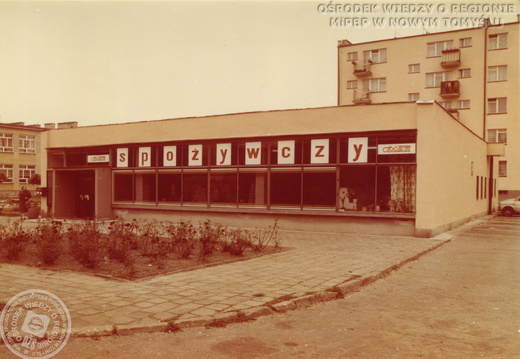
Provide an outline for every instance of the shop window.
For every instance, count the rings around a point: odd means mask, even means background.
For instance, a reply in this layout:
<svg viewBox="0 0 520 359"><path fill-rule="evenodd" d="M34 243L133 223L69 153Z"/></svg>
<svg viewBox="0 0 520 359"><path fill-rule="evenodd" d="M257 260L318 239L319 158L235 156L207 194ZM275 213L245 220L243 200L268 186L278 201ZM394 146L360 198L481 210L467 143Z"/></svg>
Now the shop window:
<svg viewBox="0 0 520 359"><path fill-rule="evenodd" d="M133 195L133 174L126 172L124 173L114 173L114 186L113 184L114 192L114 202L132 202L134 198Z"/></svg>
<svg viewBox="0 0 520 359"><path fill-rule="evenodd" d="M159 202L174 203L180 203L181 199L181 193L182 175L180 171L176 172L160 172L158 175L158 194L159 196L158 200Z"/></svg>
<svg viewBox="0 0 520 359"><path fill-rule="evenodd" d="M301 207L301 176L302 176L300 168L290 169L292 168L281 168L279 169L273 169L271 173L271 202L272 206L291 207Z"/></svg>
<svg viewBox="0 0 520 359"><path fill-rule="evenodd" d="M84 152L77 153L69 152L70 153L66 153L66 163L67 167L73 167L86 166L87 164L87 154Z"/></svg>
<svg viewBox="0 0 520 359"><path fill-rule="evenodd" d="M183 203L188 204L203 205L207 205L208 199L208 175L207 171L190 171L188 172L184 172L183 181L183 188L182 192L183 196Z"/></svg>
<svg viewBox="0 0 520 359"><path fill-rule="evenodd" d="M156 202L156 173L145 172L147 173L136 172L135 175L135 198L134 196L136 202Z"/></svg>
<svg viewBox="0 0 520 359"><path fill-rule="evenodd" d="M48 168L59 168L64 167L64 153L55 153L49 152L47 158Z"/></svg>
<svg viewBox="0 0 520 359"><path fill-rule="evenodd" d="M230 205L236 206L237 202L237 174L236 170L230 171L220 171L212 170L210 173L210 198L211 204Z"/></svg>
<svg viewBox="0 0 520 359"><path fill-rule="evenodd" d="M347 166L340 168L340 194L345 193L340 204L340 209L351 210L361 210L365 211L374 209L375 201L375 166Z"/></svg>
<svg viewBox="0 0 520 359"><path fill-rule="evenodd" d="M239 169L238 188L239 206L246 207L265 207L267 202L267 171L262 169Z"/></svg>
<svg viewBox="0 0 520 359"><path fill-rule="evenodd" d="M304 208L323 209L334 209L336 204L336 168L331 168L327 169L321 168L309 168L304 170L303 177L303 202Z"/></svg>
<svg viewBox="0 0 520 359"><path fill-rule="evenodd" d="M416 193L416 165L401 165L399 166L379 166L377 170L377 192L376 211L406 213L415 213L416 205L415 195Z"/></svg>

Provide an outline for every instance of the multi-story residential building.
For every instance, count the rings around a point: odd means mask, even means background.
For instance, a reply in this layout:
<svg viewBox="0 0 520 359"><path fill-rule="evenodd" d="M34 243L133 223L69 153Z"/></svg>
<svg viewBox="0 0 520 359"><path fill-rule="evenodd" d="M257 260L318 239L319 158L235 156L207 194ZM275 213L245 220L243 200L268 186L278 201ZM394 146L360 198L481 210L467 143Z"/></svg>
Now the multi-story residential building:
<svg viewBox="0 0 520 359"><path fill-rule="evenodd" d="M40 133L48 129L37 126L26 126L22 123L12 123L10 124L0 124L0 173L3 174L0 184L0 191L4 196L15 193L20 190L22 186L28 185L29 179L35 174L42 174L45 170L46 166L42 162L43 157L46 157L46 153L42 154ZM34 186L29 188L35 190Z"/></svg>
<svg viewBox="0 0 520 359"><path fill-rule="evenodd" d="M454 117L475 134L490 143L506 143L505 156L490 160L490 164L498 167L498 186L500 198L520 196L520 117L519 22L499 25L491 25L475 28L353 44L346 40L340 41L338 45L338 105L435 100ZM381 121L385 121L385 113L381 113Z"/></svg>

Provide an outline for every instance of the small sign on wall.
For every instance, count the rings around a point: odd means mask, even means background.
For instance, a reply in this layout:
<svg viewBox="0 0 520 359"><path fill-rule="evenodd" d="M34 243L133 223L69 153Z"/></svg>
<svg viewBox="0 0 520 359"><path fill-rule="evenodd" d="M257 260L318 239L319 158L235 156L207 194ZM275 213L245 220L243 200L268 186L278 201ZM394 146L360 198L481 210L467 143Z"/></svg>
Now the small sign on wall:
<svg viewBox="0 0 520 359"><path fill-rule="evenodd" d="M202 156L203 146L204 145L201 144L197 145L189 145L188 152L188 157L189 155L188 161L188 165L191 166L201 166L202 164Z"/></svg>
<svg viewBox="0 0 520 359"><path fill-rule="evenodd" d="M416 144L414 143L410 143L406 144L382 144L378 145L378 155L382 155L403 154L415 154L416 152Z"/></svg>
<svg viewBox="0 0 520 359"><path fill-rule="evenodd" d="M294 164L295 158L295 142L294 140L290 140L288 141L278 141L278 164Z"/></svg>
<svg viewBox="0 0 520 359"><path fill-rule="evenodd" d="M176 146L164 146L164 150L163 159L164 166L176 166L177 164L177 160L176 162L177 157Z"/></svg>
<svg viewBox="0 0 520 359"><path fill-rule="evenodd" d="M110 161L110 157L109 154L106 154L102 155L88 155L87 158L87 163L107 163Z"/></svg>
<svg viewBox="0 0 520 359"><path fill-rule="evenodd" d="M329 163L329 139L312 139L311 142L311 164Z"/></svg>
<svg viewBox="0 0 520 359"><path fill-rule="evenodd" d="M151 147L140 147L139 150L139 159L138 166L141 167L150 167L151 165Z"/></svg>

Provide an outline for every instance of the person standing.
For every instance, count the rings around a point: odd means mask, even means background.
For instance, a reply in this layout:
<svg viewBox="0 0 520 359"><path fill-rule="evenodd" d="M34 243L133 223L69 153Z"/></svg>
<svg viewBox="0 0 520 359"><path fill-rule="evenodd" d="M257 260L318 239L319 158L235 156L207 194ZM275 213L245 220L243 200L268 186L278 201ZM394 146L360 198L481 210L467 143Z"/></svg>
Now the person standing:
<svg viewBox="0 0 520 359"><path fill-rule="evenodd" d="M31 194L30 193L24 185L19 193L19 211L22 213L24 213L28 211L27 205L27 201L31 198Z"/></svg>

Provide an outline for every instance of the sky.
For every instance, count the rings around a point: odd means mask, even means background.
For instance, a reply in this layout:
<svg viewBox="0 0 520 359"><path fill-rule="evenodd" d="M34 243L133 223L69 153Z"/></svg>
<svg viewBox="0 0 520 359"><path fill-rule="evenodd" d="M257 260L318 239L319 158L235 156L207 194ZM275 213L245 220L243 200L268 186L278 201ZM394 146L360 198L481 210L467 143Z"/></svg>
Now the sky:
<svg viewBox="0 0 520 359"><path fill-rule="evenodd" d="M382 8L397 2L364 0L354 1L133 1L0 1L0 123L22 122L36 124L76 121L82 126L247 112L336 106L337 102L337 41L345 39L355 43L464 28L467 24L483 15L484 8L456 6L462 4L490 4L494 2L448 1L398 2L405 5L424 4L420 7ZM496 0L495 4L510 4L506 11L488 14L492 20L506 22L518 21L516 14L520 8L520 0Z"/></svg>

